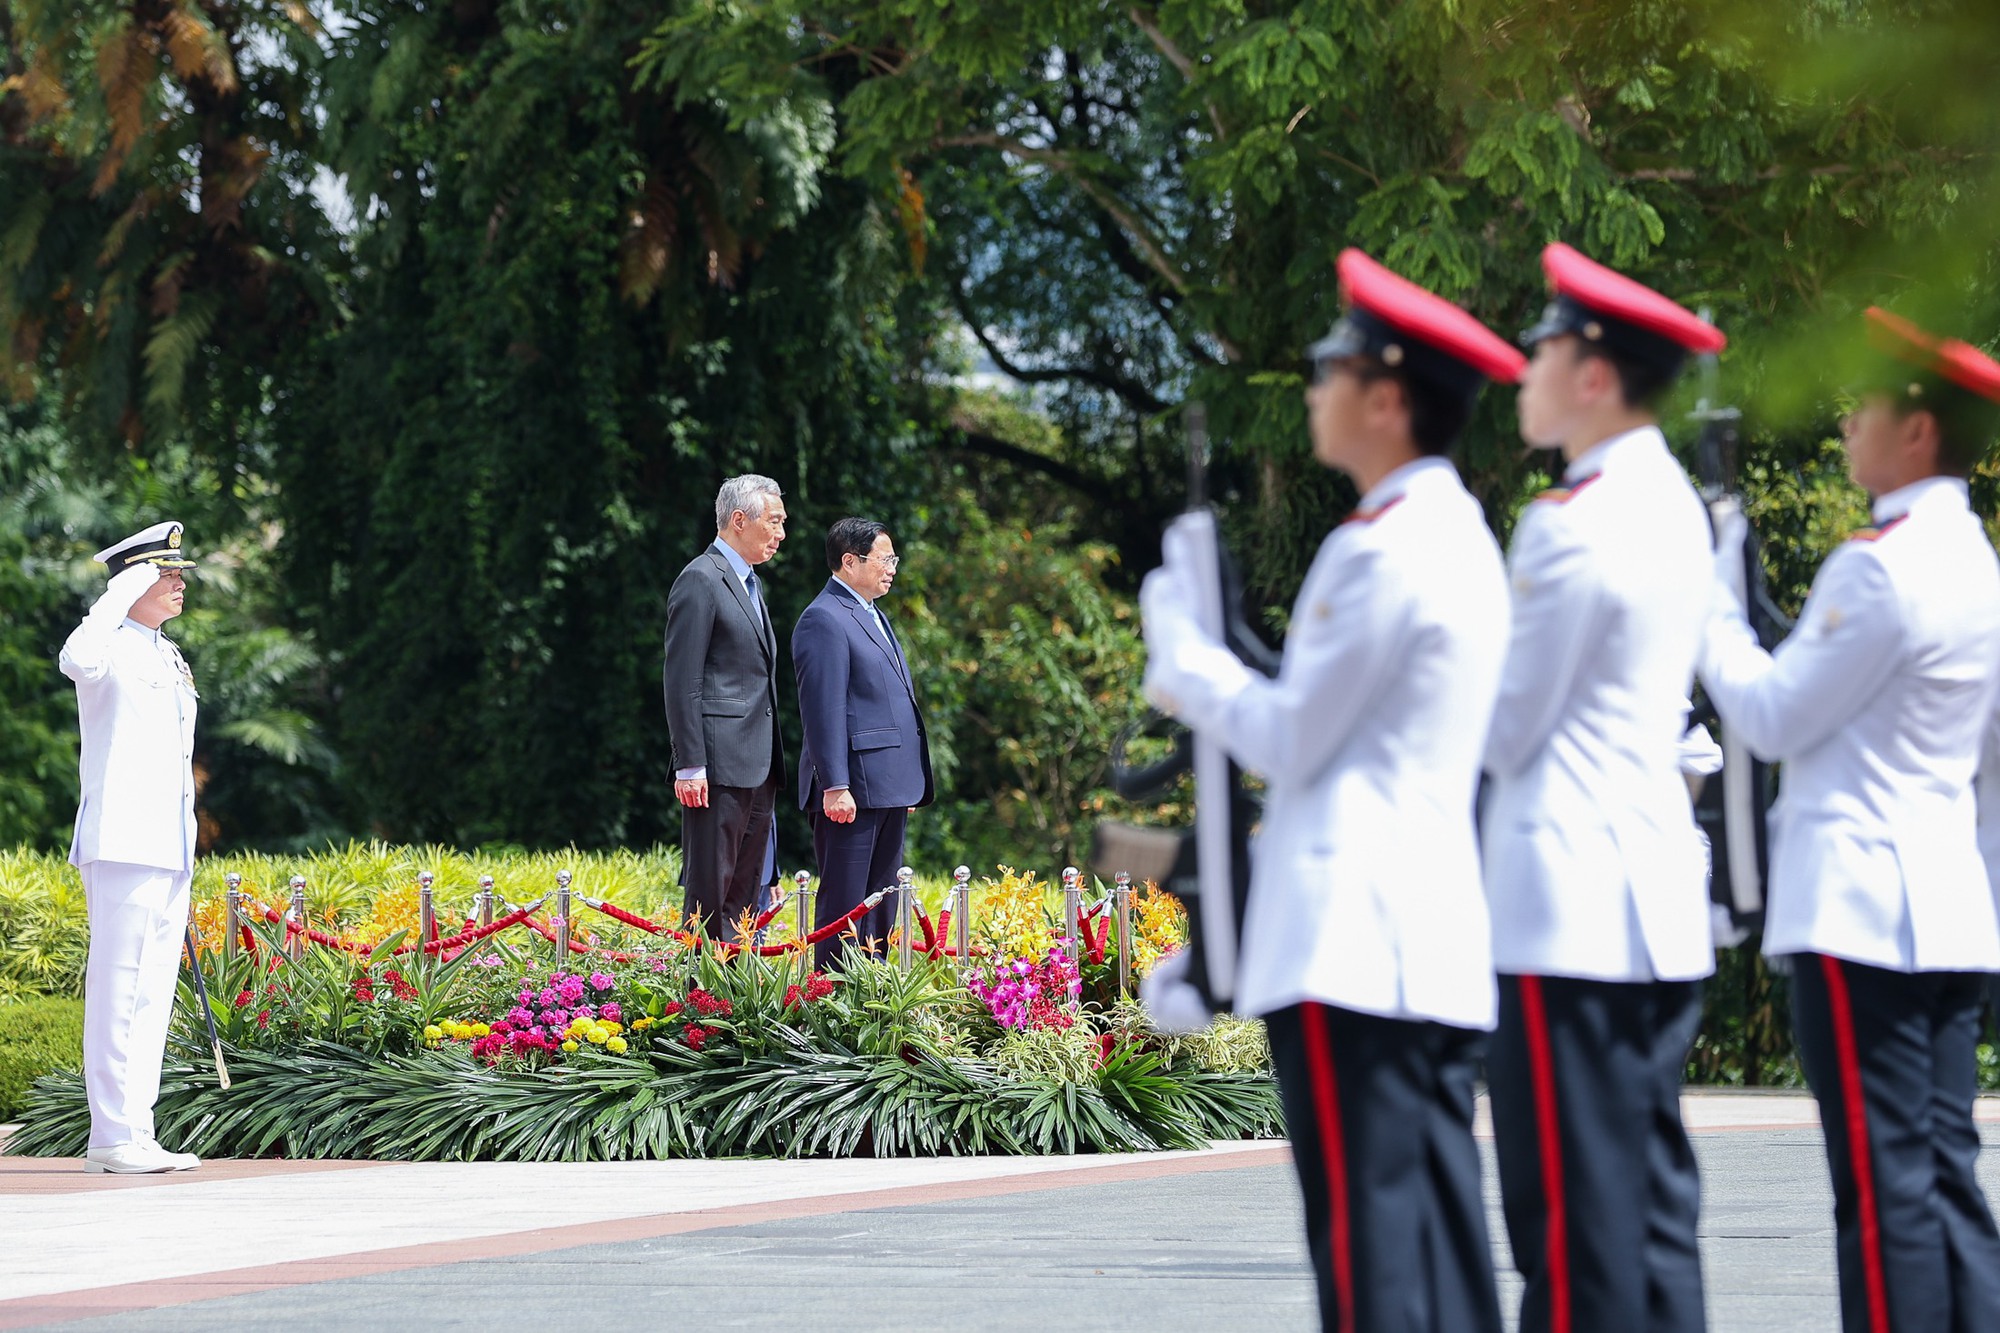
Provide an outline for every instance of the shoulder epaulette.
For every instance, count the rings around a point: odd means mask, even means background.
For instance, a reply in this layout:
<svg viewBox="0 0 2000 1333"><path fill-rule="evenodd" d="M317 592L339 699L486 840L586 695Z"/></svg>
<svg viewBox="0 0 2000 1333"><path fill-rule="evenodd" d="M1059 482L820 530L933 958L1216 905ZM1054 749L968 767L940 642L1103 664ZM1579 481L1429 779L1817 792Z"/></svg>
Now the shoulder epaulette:
<svg viewBox="0 0 2000 1333"><path fill-rule="evenodd" d="M1373 522L1401 503L1404 497L1400 495L1373 509L1354 511L1344 520L1342 526Z"/></svg>
<svg viewBox="0 0 2000 1333"><path fill-rule="evenodd" d="M1847 540L1852 541L1870 542L1878 540L1906 521L1909 516L1907 513L1881 525L1861 528L1850 534Z"/></svg>
<svg viewBox="0 0 2000 1333"><path fill-rule="evenodd" d="M1548 502L1558 504L1566 503L1597 481L1603 474L1599 471L1577 482L1573 486L1552 488L1539 492L1533 499L1537 502Z"/></svg>

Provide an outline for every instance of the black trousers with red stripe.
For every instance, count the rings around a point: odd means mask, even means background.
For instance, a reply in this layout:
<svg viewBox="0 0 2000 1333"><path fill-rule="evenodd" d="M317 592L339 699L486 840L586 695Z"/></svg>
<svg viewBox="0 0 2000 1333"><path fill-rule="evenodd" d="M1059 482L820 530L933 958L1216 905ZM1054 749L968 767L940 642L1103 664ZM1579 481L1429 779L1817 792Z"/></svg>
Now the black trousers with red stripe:
<svg viewBox="0 0 2000 1333"><path fill-rule="evenodd" d="M1872 1333L1956 1333L2000 1329L2000 1237L1974 1171L1981 1143L1973 1115L1976 1063L1987 977L1977 973L1902 973L1812 954L1793 956L1793 1020L1805 1071L1818 1101L1833 1185L1843 1327Z"/></svg>
<svg viewBox="0 0 2000 1333"><path fill-rule="evenodd" d="M1695 1158L1680 1117L1679 1097L1687 1055L1701 1018L1698 982L1622 983L1502 974L1500 981L1500 1018L1486 1062L1505 1215L1516 1266L1526 1281L1519 1321L1522 1333L1594 1333L1696 1333L1706 1327L1703 1282L1697 1239L1700 1192Z"/></svg>
<svg viewBox="0 0 2000 1333"><path fill-rule="evenodd" d="M1481 1194L1479 1157L1472 1133L1474 1086L1484 1033L1429 1022L1392 1019L1306 1002L1266 1017L1295 1162L1303 1193L1307 1239L1318 1283L1323 1329L1344 1333L1497 1333L1502 1328Z"/></svg>

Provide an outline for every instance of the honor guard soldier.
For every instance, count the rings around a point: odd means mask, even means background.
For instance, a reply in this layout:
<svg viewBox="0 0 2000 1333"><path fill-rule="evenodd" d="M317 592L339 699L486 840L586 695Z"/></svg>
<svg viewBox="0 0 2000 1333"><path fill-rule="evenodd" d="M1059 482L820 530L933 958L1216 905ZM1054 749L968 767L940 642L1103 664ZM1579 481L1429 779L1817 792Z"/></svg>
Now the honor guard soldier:
<svg viewBox="0 0 2000 1333"><path fill-rule="evenodd" d="M85 887L90 935L85 985L84 1075L91 1119L86 1171L131 1174L186 1170L199 1165L194 1155L167 1151L155 1140L153 1115L188 914L196 834L192 758L198 697L188 666L160 626L183 610L184 571L195 566L182 547L182 524L169 521L152 526L93 556L110 570L109 584L61 649L60 668L76 684L80 727L80 802L69 861L78 867Z"/></svg>
<svg viewBox="0 0 2000 1333"><path fill-rule="evenodd" d="M1972 781L2000 681L2000 562L1969 503L1967 477L2000 427L2000 365L1963 343L1940 339L1880 309L1866 315L1881 369L1844 425L1850 475L1871 497L1875 527L1856 533L1822 564L1793 634L1767 654L1744 622L1740 588L1730 588L1707 632L1699 672L1724 722L1763 760L1782 762L1763 952L1791 960L1793 1016L1802 1063L1818 1102L1832 1180L1843 1321L1849 1331L2000 1329L2000 1239L1974 1170L1981 1143L1972 1112L1986 975L2000 968L2000 922L1979 849Z"/></svg>
<svg viewBox="0 0 2000 1333"><path fill-rule="evenodd" d="M1485 758L1492 782L1483 816L1483 850L1501 1002L1487 1069L1508 1231L1524 1284L1522 1330L1690 1330L1706 1326L1696 1231L1700 1184L1678 1107L1683 1066L1700 1018L1699 981L1714 971L1705 860L1679 758L1699 642L1712 597L1710 531L1704 508L1658 427L1653 407L1692 353L1718 352L1726 340L1716 328L1665 297L1557 243L1542 256L1554 299L1522 341L1533 350L1518 399L1521 434L1530 446L1560 449L1567 465L1561 486L1536 498L1520 517L1511 546L1512 641Z"/></svg>
<svg viewBox="0 0 2000 1333"><path fill-rule="evenodd" d="M1348 312L1310 352L1314 375L1306 396L1314 457L1354 479L1361 504L1323 543L1297 598L1277 678L1260 676L1196 624L1186 575L1170 566L1149 575L1142 592L1150 698L1267 780L1269 793L1251 870L1235 1008L1267 1020L1304 1206L1325 1329L1496 1330L1501 1327L1471 1128L1477 1056L1496 1013L1488 928L1472 815L1480 753L1507 644L1507 612L1501 558L1481 513L1447 457L1486 380L1514 381L1525 358L1465 312L1349 249L1337 260Z"/></svg>

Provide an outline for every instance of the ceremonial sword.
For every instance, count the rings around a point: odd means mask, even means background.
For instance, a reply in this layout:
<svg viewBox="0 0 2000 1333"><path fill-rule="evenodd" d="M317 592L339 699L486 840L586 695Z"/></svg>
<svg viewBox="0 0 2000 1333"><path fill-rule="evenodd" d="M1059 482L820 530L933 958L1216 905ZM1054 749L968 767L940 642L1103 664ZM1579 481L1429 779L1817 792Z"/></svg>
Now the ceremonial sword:
<svg viewBox="0 0 2000 1333"><path fill-rule="evenodd" d="M230 1089L231 1083L204 977L199 961L196 938L191 920L185 928L185 942L190 969L194 975L195 988L202 1013L205 1018L220 1089L226 1091Z"/></svg>

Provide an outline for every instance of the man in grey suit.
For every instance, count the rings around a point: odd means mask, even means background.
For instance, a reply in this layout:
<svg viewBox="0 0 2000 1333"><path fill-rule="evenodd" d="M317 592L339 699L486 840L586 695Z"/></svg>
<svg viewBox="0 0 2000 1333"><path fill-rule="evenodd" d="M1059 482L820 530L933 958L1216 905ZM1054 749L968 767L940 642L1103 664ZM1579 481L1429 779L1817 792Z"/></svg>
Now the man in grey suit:
<svg viewBox="0 0 2000 1333"><path fill-rule="evenodd" d="M676 578L668 599L663 684L675 769L675 794L683 808L684 912L712 936L731 939L738 919L755 906L771 836L776 790L783 773L782 741L777 722L776 640L755 569L773 556L784 539L786 514L780 488L769 478L752 474L726 480L716 500L717 537Z"/></svg>
<svg viewBox="0 0 2000 1333"><path fill-rule="evenodd" d="M882 523L847 517L832 525L826 542L831 579L801 616L793 633L792 650L804 731L798 798L810 815L821 881L815 926L845 916L873 890L892 885L902 859L908 812L933 800L934 786L926 735L907 662L878 601L891 587L900 560ZM863 945L888 938L892 912L885 903L856 924ZM841 943L836 939L817 946L817 962L824 967Z"/></svg>

